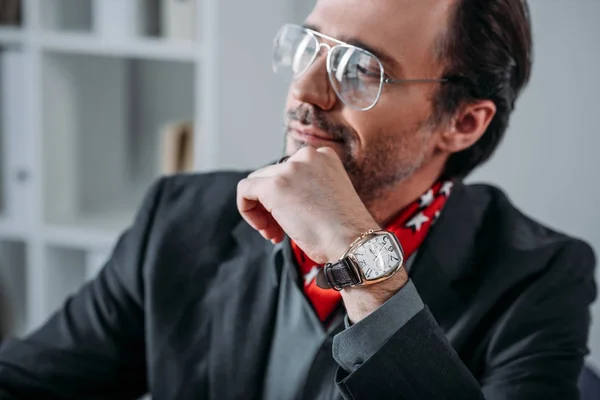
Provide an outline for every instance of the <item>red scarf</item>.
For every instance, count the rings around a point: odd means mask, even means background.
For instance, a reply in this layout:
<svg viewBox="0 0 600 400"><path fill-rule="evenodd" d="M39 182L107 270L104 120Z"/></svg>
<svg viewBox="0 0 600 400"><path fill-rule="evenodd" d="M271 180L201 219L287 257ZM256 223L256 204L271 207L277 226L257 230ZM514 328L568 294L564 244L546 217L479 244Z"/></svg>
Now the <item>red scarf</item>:
<svg viewBox="0 0 600 400"><path fill-rule="evenodd" d="M453 185L452 181L436 182L436 184L416 201L405 208L385 229L394 233L400 241L405 254L405 259L409 258L421 245L434 222L438 219L442 209L451 191ZM295 259L304 282L303 288L306 296L312 304L315 311L321 321L325 322L340 303L341 295L338 291L319 288L316 284L316 276L318 269L323 265L316 265L292 240L291 244Z"/></svg>

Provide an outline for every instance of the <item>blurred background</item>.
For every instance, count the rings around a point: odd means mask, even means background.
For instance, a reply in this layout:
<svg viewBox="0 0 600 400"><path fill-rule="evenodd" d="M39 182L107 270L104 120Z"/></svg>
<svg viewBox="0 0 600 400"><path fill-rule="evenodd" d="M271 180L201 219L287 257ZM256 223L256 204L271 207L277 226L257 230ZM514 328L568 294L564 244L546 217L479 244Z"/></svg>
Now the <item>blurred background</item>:
<svg viewBox="0 0 600 400"><path fill-rule="evenodd" d="M255 168L279 157L283 147L282 111L286 85L271 74L271 39L283 22L301 22L315 3L309 0L0 0L0 269L2 314L10 316L1 328L10 334L22 335L33 330L101 267L119 234L129 224L142 197L155 178L175 171ZM489 182L500 185L525 213L561 231L585 239L600 253L600 135L596 120L600 107L600 46L600 0L530 0L534 29L535 62L531 83L519 101L506 138L493 159L468 179L472 182ZM589 363L600 370L600 304L594 304Z"/></svg>

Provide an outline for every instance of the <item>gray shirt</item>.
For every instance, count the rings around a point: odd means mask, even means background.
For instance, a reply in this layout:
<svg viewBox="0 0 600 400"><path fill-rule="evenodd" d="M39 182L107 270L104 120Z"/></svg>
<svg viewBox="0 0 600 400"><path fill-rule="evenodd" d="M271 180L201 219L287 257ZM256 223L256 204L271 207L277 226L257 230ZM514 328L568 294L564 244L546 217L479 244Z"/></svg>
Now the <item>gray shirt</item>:
<svg viewBox="0 0 600 400"><path fill-rule="evenodd" d="M272 265L266 266L276 270L279 281L279 287L276 324L267 369L263 394L263 398L269 400L303 399L318 400L342 399L333 380L338 366L349 372L353 371L369 358L397 331L424 307L423 303L411 280L395 295L377 310L358 323L350 326L342 304L326 326L320 321L303 291L302 284L288 240L275 247L272 259ZM414 255L406 263L407 270L414 260Z"/></svg>

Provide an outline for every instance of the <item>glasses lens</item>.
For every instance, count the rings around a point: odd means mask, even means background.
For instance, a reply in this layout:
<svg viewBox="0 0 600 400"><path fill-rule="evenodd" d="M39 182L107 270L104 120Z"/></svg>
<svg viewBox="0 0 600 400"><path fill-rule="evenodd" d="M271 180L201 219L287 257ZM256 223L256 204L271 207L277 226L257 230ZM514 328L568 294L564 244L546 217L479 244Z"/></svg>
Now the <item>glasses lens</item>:
<svg viewBox="0 0 600 400"><path fill-rule="evenodd" d="M292 77L295 78L303 74L308 68L312 62L318 50L319 45L317 39L301 27L292 25L285 25L279 32L274 40L273 57L273 68L276 73L291 73Z"/></svg>
<svg viewBox="0 0 600 400"><path fill-rule="evenodd" d="M368 52L355 47L339 45L333 48L330 53L329 76L332 86L341 100L346 104L357 109L362 110L369 109L377 102L381 89L383 73L383 68L380 62L375 56Z"/></svg>

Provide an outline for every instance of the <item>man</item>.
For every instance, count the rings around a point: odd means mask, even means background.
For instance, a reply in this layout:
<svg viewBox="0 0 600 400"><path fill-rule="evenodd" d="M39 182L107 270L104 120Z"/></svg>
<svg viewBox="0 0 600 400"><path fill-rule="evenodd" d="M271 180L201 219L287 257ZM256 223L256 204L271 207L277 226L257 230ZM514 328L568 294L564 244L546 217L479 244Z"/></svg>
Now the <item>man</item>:
<svg viewBox="0 0 600 400"><path fill-rule="evenodd" d="M132 227L123 235L101 274L66 303L41 329L25 340L7 342L0 352L1 399L135 398L149 391L155 399L387 399L521 399L578 398L576 383L586 350L590 303L595 299L594 256L588 245L545 228L517 211L500 190L486 186L465 186L460 180L492 154L504 132L516 100L529 77L531 65L531 33L527 7L523 0L319 0L304 27L285 25L274 40L274 67L294 74L286 107L286 158L251 173L218 173L162 179L149 193Z"/></svg>

